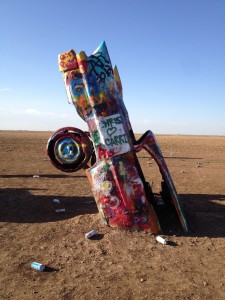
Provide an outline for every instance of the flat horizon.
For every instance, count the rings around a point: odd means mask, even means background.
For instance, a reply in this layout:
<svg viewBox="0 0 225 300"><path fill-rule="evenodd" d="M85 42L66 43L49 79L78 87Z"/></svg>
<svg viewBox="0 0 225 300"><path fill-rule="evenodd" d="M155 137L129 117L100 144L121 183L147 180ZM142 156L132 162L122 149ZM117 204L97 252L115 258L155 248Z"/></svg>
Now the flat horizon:
<svg viewBox="0 0 225 300"><path fill-rule="evenodd" d="M175 133L171 134L163 133L158 133L152 132L155 134L153 135L162 136L193 136L212 137L225 137L225 135L209 134L183 134ZM51 130L19 130L21 129L15 130L10 130L12 129L7 130L3 129L5 130L0 129L0 132L11 132L24 133L54 133L56 130L55 131ZM143 135L146 131L142 133L133 133L136 135Z"/></svg>

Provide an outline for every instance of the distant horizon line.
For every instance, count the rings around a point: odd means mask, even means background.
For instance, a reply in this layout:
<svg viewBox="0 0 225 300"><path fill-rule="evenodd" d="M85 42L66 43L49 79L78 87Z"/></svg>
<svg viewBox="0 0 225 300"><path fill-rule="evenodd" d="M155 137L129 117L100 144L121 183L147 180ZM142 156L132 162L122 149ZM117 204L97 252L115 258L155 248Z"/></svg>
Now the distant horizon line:
<svg viewBox="0 0 225 300"><path fill-rule="evenodd" d="M225 135L215 134L192 134L182 133L184 134L178 133L154 133L154 135L171 136L198 136L215 137L225 137ZM0 132L14 132L23 133L21 132L34 133L53 133L57 131L55 130L24 130L16 129L18 130L12 129L0 129ZM136 135L143 135L146 131L142 133L133 133Z"/></svg>

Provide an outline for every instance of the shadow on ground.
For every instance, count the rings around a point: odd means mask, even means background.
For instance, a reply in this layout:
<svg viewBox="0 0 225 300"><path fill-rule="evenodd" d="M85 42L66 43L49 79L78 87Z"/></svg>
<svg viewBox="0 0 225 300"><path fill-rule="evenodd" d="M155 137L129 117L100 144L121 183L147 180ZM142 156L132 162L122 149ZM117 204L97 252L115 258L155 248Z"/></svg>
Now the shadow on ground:
<svg viewBox="0 0 225 300"><path fill-rule="evenodd" d="M25 189L24 188L20 189L9 188L0 190L0 222L29 223L35 223L52 222L72 218L79 215L90 214L94 214L99 213L93 197L65 197L59 196L60 203L53 203L53 196L52 196L34 195L35 190ZM185 234L181 230L177 230L177 221L172 215L165 211L161 214L160 219L163 233L170 235L174 234L201 237L209 237L213 238L220 237L225 237L225 195L190 194L180 194L179 197L183 206L185 214L190 230L189 234ZM55 210L65 208L65 213L56 213ZM58 195L53 195L56 199ZM41 190L36 189L37 192Z"/></svg>
<svg viewBox="0 0 225 300"><path fill-rule="evenodd" d="M33 176L39 176L40 180L42 178L73 178L86 178L86 176L84 175L71 175L55 174L12 174L8 175L0 175L0 178L36 178Z"/></svg>
<svg viewBox="0 0 225 300"><path fill-rule="evenodd" d="M57 197L57 195L51 196L36 195L32 194L32 191L40 191L40 189L33 190L21 188L21 189L6 188L0 190L0 222L30 223L34 223L51 222L72 218L78 215L89 214L94 214L98 212L98 210L93 198L94 197L63 197L61 196ZM65 212L61 213L56 213L55 210L57 209L61 209L65 207ZM53 200L54 198L59 199L61 203L54 203Z"/></svg>
<svg viewBox="0 0 225 300"><path fill-rule="evenodd" d="M225 237L225 195L218 194L216 195L210 194L212 195L206 194L182 194L178 196L183 204L183 205L190 229L190 234L188 235L199 237L210 237L214 238L219 237Z"/></svg>

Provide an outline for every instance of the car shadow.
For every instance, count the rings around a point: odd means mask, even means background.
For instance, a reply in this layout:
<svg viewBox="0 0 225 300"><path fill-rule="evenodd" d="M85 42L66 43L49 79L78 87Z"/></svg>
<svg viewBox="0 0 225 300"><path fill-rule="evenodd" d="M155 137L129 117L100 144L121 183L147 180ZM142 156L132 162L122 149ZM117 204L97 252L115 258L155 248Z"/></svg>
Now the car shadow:
<svg viewBox="0 0 225 300"><path fill-rule="evenodd" d="M79 215L92 214L99 213L93 197L66 197L54 195L55 196L35 195L34 190L23 188L6 188L0 190L0 222L29 223L37 223L52 222L69 219ZM178 221L174 215L169 211L165 209L159 213L160 222L163 233L169 235L178 235L200 237L210 237L212 238L225 237L225 195L201 194L179 194L179 198L189 227L189 232L187 233L183 232L179 226ZM58 209L65 209L65 211L60 213L55 212ZM61 203L54 203L54 198L58 199ZM40 189L35 190L40 191Z"/></svg>
<svg viewBox="0 0 225 300"><path fill-rule="evenodd" d="M165 208L157 211L161 227L163 233L169 235L178 235L194 237L210 237L212 238L225 237L225 195L201 194L179 194L178 196L180 200L181 205L183 208L184 215L188 225L189 230L187 233L182 230L179 223L177 216L173 212Z"/></svg>
<svg viewBox="0 0 225 300"><path fill-rule="evenodd" d="M225 237L225 195L217 194L180 194L179 197L184 207L185 212L188 223L189 223L190 231L189 235L197 237L210 237L214 238L221 237Z"/></svg>
<svg viewBox="0 0 225 300"><path fill-rule="evenodd" d="M72 175L56 174L41 174L37 173L39 174L20 174L0 175L0 178L33 178L37 177L42 178L86 178L86 176L84 175Z"/></svg>
<svg viewBox="0 0 225 300"><path fill-rule="evenodd" d="M32 190L24 188L19 189L17 188L6 188L0 190L0 222L30 223L54 222L55 221L69 219L74 217L78 215L90 214L94 214L98 212L96 204L93 197L65 197L54 195L55 196L35 195L31 192L35 190L35 189ZM59 209L65 209L65 211L58 213L55 211ZM60 203L56 203L52 200L57 199L61 202ZM36 191L41 191L37 188Z"/></svg>

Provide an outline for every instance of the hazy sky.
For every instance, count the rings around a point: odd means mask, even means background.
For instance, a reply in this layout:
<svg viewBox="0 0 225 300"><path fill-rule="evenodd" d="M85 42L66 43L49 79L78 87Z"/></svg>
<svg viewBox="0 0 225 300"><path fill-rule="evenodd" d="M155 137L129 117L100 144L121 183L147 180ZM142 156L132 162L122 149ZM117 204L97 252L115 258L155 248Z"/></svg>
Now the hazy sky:
<svg viewBox="0 0 225 300"><path fill-rule="evenodd" d="M86 123L79 118L73 106L68 104L63 82L59 72L57 58L58 54L73 49L78 53L83 49L88 56L95 50L101 41L106 41L112 64L116 64L119 70L123 86L124 101L128 110L134 132L141 133L150 128L154 133L177 134L206 134L225 135L225 0L220 0L117 0L79 1L45 0L0 0L0 62L1 66L0 79L0 129L31 130L56 130L61 127L72 126L87 130Z"/></svg>

